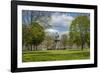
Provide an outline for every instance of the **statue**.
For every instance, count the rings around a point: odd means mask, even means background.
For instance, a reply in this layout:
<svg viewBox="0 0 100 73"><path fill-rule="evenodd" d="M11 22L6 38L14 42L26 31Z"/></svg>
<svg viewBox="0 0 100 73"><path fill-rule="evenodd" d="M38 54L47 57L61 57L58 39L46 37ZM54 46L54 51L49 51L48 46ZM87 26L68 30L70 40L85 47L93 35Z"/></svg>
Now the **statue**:
<svg viewBox="0 0 100 73"><path fill-rule="evenodd" d="M55 33L54 44L54 49L57 50L61 47L59 47L60 41L58 32Z"/></svg>

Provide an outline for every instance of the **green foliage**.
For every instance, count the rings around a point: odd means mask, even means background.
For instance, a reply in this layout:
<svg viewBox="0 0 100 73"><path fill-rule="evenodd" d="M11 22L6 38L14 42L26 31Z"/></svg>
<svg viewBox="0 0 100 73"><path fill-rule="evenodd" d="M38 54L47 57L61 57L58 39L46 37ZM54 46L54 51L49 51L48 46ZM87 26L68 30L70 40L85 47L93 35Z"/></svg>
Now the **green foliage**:
<svg viewBox="0 0 100 73"><path fill-rule="evenodd" d="M32 44L37 45L38 45L44 40L45 34L43 27L42 27L38 24L40 23L34 22L30 25L30 28L32 36L32 41L31 39L32 43Z"/></svg>
<svg viewBox="0 0 100 73"><path fill-rule="evenodd" d="M88 17L86 16L79 16L75 18L72 22L70 28L70 38L73 44L76 44L77 46L81 46L82 50L84 47L83 47L86 42L89 46L90 40L90 21Z"/></svg>
<svg viewBox="0 0 100 73"><path fill-rule="evenodd" d="M23 45L26 44L26 45L31 44L32 37L31 30L28 28L30 27L23 24L22 27L22 35Z"/></svg>
<svg viewBox="0 0 100 73"><path fill-rule="evenodd" d="M69 41L68 40L68 36L66 35L62 35L61 42L65 50L66 45L70 44L68 43Z"/></svg>
<svg viewBox="0 0 100 73"><path fill-rule="evenodd" d="M45 33L43 27L38 24L40 23L36 22L32 22L31 24L26 26L26 25L23 24L22 29L22 35L23 41L23 45L27 45L25 46L30 45L32 47L32 45L36 46L36 49L38 45L43 41L45 37ZM32 49L33 48L31 48L31 49Z"/></svg>
<svg viewBox="0 0 100 73"><path fill-rule="evenodd" d="M53 38L47 35L46 34L44 42L47 42L45 44L47 48L48 49L49 49L53 42Z"/></svg>

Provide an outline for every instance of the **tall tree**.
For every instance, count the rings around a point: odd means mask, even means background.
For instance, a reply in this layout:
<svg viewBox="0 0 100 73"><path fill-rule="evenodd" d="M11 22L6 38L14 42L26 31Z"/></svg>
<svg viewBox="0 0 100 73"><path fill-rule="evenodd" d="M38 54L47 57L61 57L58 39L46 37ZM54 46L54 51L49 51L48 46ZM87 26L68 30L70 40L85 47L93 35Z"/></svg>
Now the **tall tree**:
<svg viewBox="0 0 100 73"><path fill-rule="evenodd" d="M32 50L32 46L30 49L30 47L32 44L32 35L33 37L32 33L32 29L31 31L30 26L27 26L23 24L22 27L22 42L23 46L29 46L28 47L29 48L27 49ZM26 47L25 47L25 48L26 48Z"/></svg>
<svg viewBox="0 0 100 73"><path fill-rule="evenodd" d="M45 40L46 44L45 44L48 50L49 49L50 49L53 42L53 38L51 36L47 35L46 34Z"/></svg>
<svg viewBox="0 0 100 73"><path fill-rule="evenodd" d="M77 45L79 46L80 44L82 51L86 42L87 43L89 44L90 40L90 20L88 16L79 16L75 18L72 22L70 28L70 39L72 39L72 42Z"/></svg>
<svg viewBox="0 0 100 73"><path fill-rule="evenodd" d="M34 46L34 50L37 50L37 46L44 40L45 36L44 28L41 26L40 25L38 22L31 22L33 23L27 26L23 24L22 29L22 42L23 46L29 46L29 50L33 50L33 44Z"/></svg>
<svg viewBox="0 0 100 73"><path fill-rule="evenodd" d="M35 21L36 22L37 21L41 23L43 23L41 24L43 25L39 24L45 28L47 28L51 27L49 23L51 19L51 15L52 13L48 11L38 11L28 10L24 10L22 11L22 15L23 23L26 24L30 24Z"/></svg>
<svg viewBox="0 0 100 73"><path fill-rule="evenodd" d="M64 34L63 36L62 34L61 42L63 46L63 49L66 49L66 47L68 44L68 36Z"/></svg>
<svg viewBox="0 0 100 73"><path fill-rule="evenodd" d="M30 26L31 34L32 38L31 42L32 40L32 45L34 45L34 49L37 50L37 46L43 41L45 37L45 33L43 27L41 26L40 25L38 22L32 22L32 24Z"/></svg>

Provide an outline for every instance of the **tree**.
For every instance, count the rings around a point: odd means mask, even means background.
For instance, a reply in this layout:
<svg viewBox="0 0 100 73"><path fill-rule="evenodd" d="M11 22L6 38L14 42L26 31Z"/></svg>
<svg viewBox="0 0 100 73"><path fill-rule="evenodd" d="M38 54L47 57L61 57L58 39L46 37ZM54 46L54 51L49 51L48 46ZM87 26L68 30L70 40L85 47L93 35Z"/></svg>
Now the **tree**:
<svg viewBox="0 0 100 73"><path fill-rule="evenodd" d="M22 13L22 20L23 24L27 24L26 25L30 24L35 21L36 22L37 21L41 23L42 23L42 25L40 24L42 27L47 28L51 27L50 23L51 17L52 12L46 11L39 11L27 10L23 10Z"/></svg>
<svg viewBox="0 0 100 73"><path fill-rule="evenodd" d="M26 29L25 31L26 27L23 23L22 25L22 49L25 50L25 43L26 43L25 39L26 39L25 37L26 33L25 35Z"/></svg>
<svg viewBox="0 0 100 73"><path fill-rule="evenodd" d="M27 49L30 50L30 46L32 38L31 30L28 28L30 27L24 24L22 24L22 41L23 49L29 48Z"/></svg>
<svg viewBox="0 0 100 73"><path fill-rule="evenodd" d="M51 46L53 42L53 38L51 36L47 35L46 34L45 41L46 43L45 44L47 48L48 49L52 48L49 46Z"/></svg>
<svg viewBox="0 0 100 73"><path fill-rule="evenodd" d="M27 26L23 24L22 29L22 40L23 44L22 42L23 46L29 46L29 50L33 50L33 46L34 46L34 50L37 50L37 46L44 40L45 36L44 28L40 26L38 22L31 22L33 23Z"/></svg>
<svg viewBox="0 0 100 73"><path fill-rule="evenodd" d="M64 34L63 36L62 34L61 42L63 46L64 49L66 49L66 45L68 45L68 36Z"/></svg>
<svg viewBox="0 0 100 73"><path fill-rule="evenodd" d="M70 28L70 39L72 39L72 42L77 45L79 46L80 44L82 51L86 42L88 45L90 41L90 21L88 16L79 16L75 18L72 22Z"/></svg>
<svg viewBox="0 0 100 73"><path fill-rule="evenodd" d="M38 22L32 22L31 26L30 24L31 35L32 39L31 42L33 46L34 44L34 49L37 50L37 46L44 40L45 36L44 28L41 26L40 26Z"/></svg>
<svg viewBox="0 0 100 73"><path fill-rule="evenodd" d="M30 26L26 26L24 23L22 26L22 43L24 48L24 46L28 46L29 51L31 49L32 51L32 46L30 49L30 47L32 43L32 32L30 28ZM25 47L25 48L26 48L27 47Z"/></svg>

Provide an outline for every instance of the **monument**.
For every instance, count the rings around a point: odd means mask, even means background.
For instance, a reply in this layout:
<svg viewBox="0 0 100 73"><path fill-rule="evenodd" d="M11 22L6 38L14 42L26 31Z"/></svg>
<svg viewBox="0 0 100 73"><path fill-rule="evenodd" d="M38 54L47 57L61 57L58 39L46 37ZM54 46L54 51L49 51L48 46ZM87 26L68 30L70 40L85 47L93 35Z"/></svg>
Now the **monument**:
<svg viewBox="0 0 100 73"><path fill-rule="evenodd" d="M54 42L54 49L56 50L60 49L60 36L58 32L55 33Z"/></svg>

